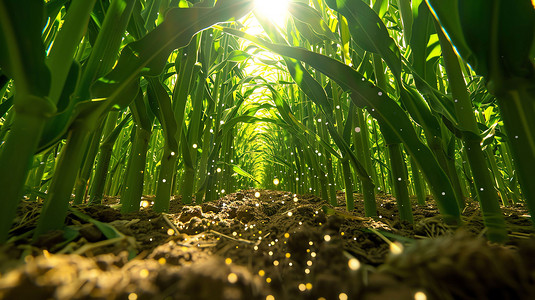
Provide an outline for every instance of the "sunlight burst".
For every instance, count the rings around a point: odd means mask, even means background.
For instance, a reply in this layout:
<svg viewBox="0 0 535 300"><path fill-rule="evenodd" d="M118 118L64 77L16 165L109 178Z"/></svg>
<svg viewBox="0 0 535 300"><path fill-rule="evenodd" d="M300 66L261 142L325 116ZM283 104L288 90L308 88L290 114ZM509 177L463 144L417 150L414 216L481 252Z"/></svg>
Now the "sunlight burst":
<svg viewBox="0 0 535 300"><path fill-rule="evenodd" d="M275 24L279 26L284 25L286 19L287 13L288 4L289 0L255 0L256 12L260 13L269 19Z"/></svg>

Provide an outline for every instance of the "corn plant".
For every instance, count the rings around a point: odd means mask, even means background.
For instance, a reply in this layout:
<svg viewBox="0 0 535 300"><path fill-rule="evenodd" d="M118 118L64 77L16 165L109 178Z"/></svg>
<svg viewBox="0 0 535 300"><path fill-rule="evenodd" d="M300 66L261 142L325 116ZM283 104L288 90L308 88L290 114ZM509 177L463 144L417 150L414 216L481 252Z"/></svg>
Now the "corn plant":
<svg viewBox="0 0 535 300"><path fill-rule="evenodd" d="M0 242L6 242L20 198L27 196L30 202L45 198L34 237L63 227L69 204L99 204L106 195L120 196L121 213L140 210L142 194L155 194L153 211L167 212L173 196L181 196L183 204L202 203L245 188L258 187L316 194L334 206L338 205L337 190L345 190L345 208L352 211L358 205L353 192L361 193L366 217L377 217L376 195L383 192L395 195L401 221L413 222L411 196L415 196L418 205L424 205L430 192L446 222L461 225L460 212L471 198L479 201L489 240L502 242L508 237L500 206L525 202L531 213L535 213L533 178L529 168L535 164L535 125L529 116L533 114L533 39L534 9L530 1L469 1L377 0L371 1L297 0L288 2L285 24L276 24L249 0L188 1L180 0L75 0L29 1L0 0ZM255 26L261 30L253 35L248 31Z"/></svg>

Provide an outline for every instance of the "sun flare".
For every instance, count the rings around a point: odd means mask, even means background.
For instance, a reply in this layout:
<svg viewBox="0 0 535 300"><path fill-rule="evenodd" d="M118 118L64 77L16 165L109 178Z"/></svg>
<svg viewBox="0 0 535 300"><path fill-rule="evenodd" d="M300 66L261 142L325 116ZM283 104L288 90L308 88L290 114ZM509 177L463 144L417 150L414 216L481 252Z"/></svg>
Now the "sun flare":
<svg viewBox="0 0 535 300"><path fill-rule="evenodd" d="M263 15L269 19L275 24L279 26L284 25L287 15L287 11L288 5L289 0L255 0L256 12Z"/></svg>

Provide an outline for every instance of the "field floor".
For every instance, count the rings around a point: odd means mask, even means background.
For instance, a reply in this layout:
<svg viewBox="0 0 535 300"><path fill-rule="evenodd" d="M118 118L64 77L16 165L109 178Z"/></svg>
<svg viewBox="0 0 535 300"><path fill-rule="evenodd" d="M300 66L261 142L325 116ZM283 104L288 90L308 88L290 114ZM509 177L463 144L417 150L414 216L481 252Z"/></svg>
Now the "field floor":
<svg viewBox="0 0 535 300"><path fill-rule="evenodd" d="M0 299L182 299L193 300L242 299L247 300L296 299L535 299L535 241L533 228L523 206L504 208L510 236L509 242L504 246L490 244L481 238L483 227L477 203L471 202L463 212L464 227L455 230L442 224L432 201L414 210L415 224L411 225L396 220L397 212L394 197L377 195L379 219L364 218L362 198L357 194L356 211L347 214L342 205L334 209L313 195L294 195L288 192L261 190L248 190L228 195L216 202L186 206L180 205L180 199L172 200L170 214L159 215L146 208L137 213L122 215L113 207L119 199L107 198L103 206L77 207L78 211L92 218L80 217L80 213L68 213L68 230L53 232L35 242L30 242L30 230L35 226L38 210L34 203L24 203L21 207L13 233L17 238L0 249ZM339 193L339 203L343 204L344 194Z"/></svg>

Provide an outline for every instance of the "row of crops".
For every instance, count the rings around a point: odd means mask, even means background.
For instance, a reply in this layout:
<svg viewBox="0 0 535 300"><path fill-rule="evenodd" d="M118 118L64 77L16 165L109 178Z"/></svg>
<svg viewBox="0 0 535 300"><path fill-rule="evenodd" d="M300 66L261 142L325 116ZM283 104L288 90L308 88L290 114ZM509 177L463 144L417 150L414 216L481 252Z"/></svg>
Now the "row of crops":
<svg viewBox="0 0 535 300"><path fill-rule="evenodd" d="M294 1L287 3L288 19L283 25L272 21L250 0L187 1L171 0L69 0L29 1L2 0L0 4L0 242L7 241L20 198L30 202L45 198L34 237L62 227L70 204L100 204L104 195L120 196L121 212L139 211L142 194L155 195L153 210L167 212L172 195L180 195L184 204L213 200L242 188L257 187L288 190L297 193L315 193L336 206L336 190L344 190L347 210L354 209L353 190L363 194L366 216L377 216L375 198L378 193L395 194L401 219L412 223L411 195L423 206L430 193L445 220L454 226L461 223L460 214L468 198L479 201L489 239L501 242L508 237L500 205L526 203L532 214L535 209L535 187L532 169L535 165L535 109L533 55L534 10L531 1L493 1L377 0L372 2L329 0ZM251 34L251 26L261 26L262 34Z"/></svg>

